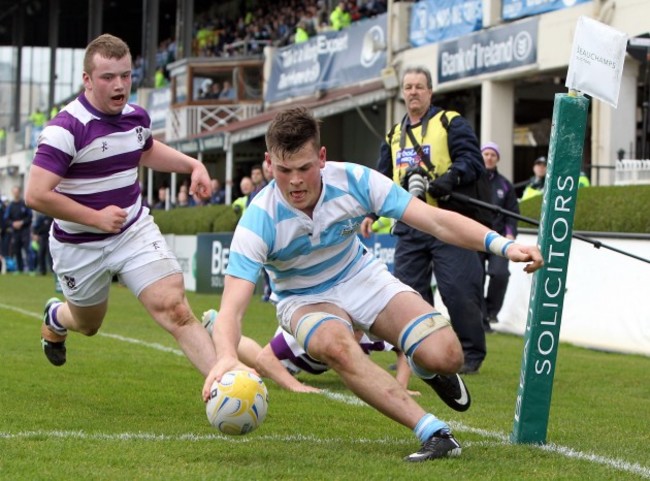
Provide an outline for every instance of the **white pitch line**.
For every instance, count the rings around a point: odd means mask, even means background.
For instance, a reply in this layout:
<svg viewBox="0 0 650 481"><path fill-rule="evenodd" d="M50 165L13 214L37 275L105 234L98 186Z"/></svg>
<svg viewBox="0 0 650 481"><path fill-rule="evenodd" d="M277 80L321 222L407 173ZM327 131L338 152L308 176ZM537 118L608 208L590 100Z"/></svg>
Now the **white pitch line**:
<svg viewBox="0 0 650 481"><path fill-rule="evenodd" d="M196 441L217 439L230 441L247 442L254 440L306 441L327 443L332 442L340 442L340 440L330 440L307 436L294 436L286 437L263 436L251 438L235 438L218 435L208 435L202 436L191 434L187 434L175 436L159 435L149 433L95 434L78 431L51 431L47 432L34 431L30 432L10 433L0 432L0 439L23 438L29 438L41 436L64 437L74 437L86 439L123 440L135 439L160 441L171 440L183 440ZM530 444L529 446L566 457L590 462L607 466L620 471L626 471L650 479L650 468L642 465L591 453L586 453L552 443L542 445ZM505 433L475 428L460 423L452 422L450 424L454 430L473 433L488 438L496 439L500 445L510 444L509 438ZM152 343L119 335L100 332L99 335L117 340L183 356L182 351L156 343ZM324 390L323 395L327 398L350 405L363 406L368 406L356 396ZM42 315L0 302L0 308L14 311L24 315L41 319ZM384 440L371 440L359 439L354 442L365 443L385 443L390 441ZM471 446L472 442L463 442L465 447ZM472 443L478 446L482 443ZM391 442L403 442L397 440Z"/></svg>
<svg viewBox="0 0 650 481"><path fill-rule="evenodd" d="M184 356L184 353L180 350L168 347L158 343L152 343L136 339L108 333L99 332L97 334L102 336L133 344L140 345L150 348L165 352L173 353L179 356Z"/></svg>
<svg viewBox="0 0 650 481"><path fill-rule="evenodd" d="M181 441L198 442L219 440L236 444L244 444L261 441L280 442L308 442L320 444L340 444L343 440L339 438L323 438L312 435L291 435L283 436L271 435L249 436L244 437L238 436L229 436L218 434L208 434L202 435L191 433L186 433L174 435L140 432L112 433L92 433L81 430L77 431L65 431L57 430L51 431L39 430L37 431L24 431L16 433L0 432L0 439L31 439L36 438L41 439L45 437L61 439L74 439L108 441L128 441L132 440L158 442L174 442ZM401 445L414 444L413 439L383 438L377 439L358 438L354 439L348 439L344 441L356 444L374 444L389 445L397 444Z"/></svg>
<svg viewBox="0 0 650 481"><path fill-rule="evenodd" d="M106 333L101 331L96 335L110 338L129 343L143 346L164 352L168 352L180 356L184 356L184 354L181 350L168 347L158 343L152 343L133 338L131 338L115 334ZM42 319L43 315L39 314L6 304L0 303L0 307L9 310L31 317Z"/></svg>
<svg viewBox="0 0 650 481"><path fill-rule="evenodd" d="M237 437L214 434L201 435L190 433L172 435L140 432L112 433L90 433L83 431L42 431L24 431L16 433L0 432L0 439L27 439L42 438L73 439L101 441L126 441L175 442L200 442L217 440L237 444L247 444L253 442L307 442L319 444L340 444L343 440L339 438L323 438L312 435L296 435L284 436L268 435L245 437ZM553 444L529 446L566 457L605 465L619 471L626 471L650 480L650 469L638 464L609 458L589 453L584 453ZM496 441L463 441L463 447L468 448L473 446L490 447L496 447L510 444L505 434L467 427L459 423L452 423L455 430L485 435L496 439ZM373 445L408 445L413 444L413 440L390 438L371 439L365 438L356 438L343 441L354 444Z"/></svg>
<svg viewBox="0 0 650 481"><path fill-rule="evenodd" d="M551 443L541 445L537 444L528 444L526 445L534 448L553 453L569 458L591 462L607 466L620 471L625 471L650 479L650 468L637 463L632 463L622 460L585 452L577 451L571 448ZM499 444L506 445L512 444L508 436L504 433L475 428L456 422L450 422L452 429L457 431L473 433L481 436L498 440Z"/></svg>

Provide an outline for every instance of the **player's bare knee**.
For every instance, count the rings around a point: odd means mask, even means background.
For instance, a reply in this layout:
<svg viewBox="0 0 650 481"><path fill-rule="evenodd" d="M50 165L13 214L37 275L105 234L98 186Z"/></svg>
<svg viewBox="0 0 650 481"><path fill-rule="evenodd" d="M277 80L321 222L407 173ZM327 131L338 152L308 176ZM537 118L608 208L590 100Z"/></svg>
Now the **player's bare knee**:
<svg viewBox="0 0 650 481"><path fill-rule="evenodd" d="M355 357L355 352L353 351L360 349L358 342L351 342L355 339L348 335L335 337L328 342L323 350L317 354L320 360L325 363L331 368L337 372L344 370L350 367Z"/></svg>
<svg viewBox="0 0 650 481"><path fill-rule="evenodd" d="M182 300L178 299L171 302L167 307L166 311L167 311L172 324L175 327L183 327L191 324L197 321L186 302Z"/></svg>
<svg viewBox="0 0 650 481"><path fill-rule="evenodd" d="M77 329L78 332L84 335L89 337L93 336L97 334L99 330L99 326L82 326Z"/></svg>
<svg viewBox="0 0 650 481"><path fill-rule="evenodd" d="M459 372L463 365L464 359L462 350L458 351L454 349L445 349L430 366L422 366L439 374L453 374Z"/></svg>

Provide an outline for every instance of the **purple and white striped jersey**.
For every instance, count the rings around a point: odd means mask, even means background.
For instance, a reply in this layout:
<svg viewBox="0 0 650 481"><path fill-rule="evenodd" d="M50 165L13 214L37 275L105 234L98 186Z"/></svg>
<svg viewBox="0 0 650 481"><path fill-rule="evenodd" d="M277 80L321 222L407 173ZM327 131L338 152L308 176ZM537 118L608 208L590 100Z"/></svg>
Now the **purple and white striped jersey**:
<svg viewBox="0 0 650 481"><path fill-rule="evenodd" d="M309 356L292 336L279 326L270 344L275 355L289 372L294 375L302 371L312 374L320 374L330 369L327 365ZM376 341L372 341L368 336L364 334L359 341L361 347L367 355L374 351L391 351L395 349L391 344L382 340Z"/></svg>
<svg viewBox="0 0 650 481"><path fill-rule="evenodd" d="M46 126L40 136L33 164L62 177L61 181L55 190L83 205L99 210L113 204L127 211L127 220L121 232L127 229L138 219L142 212L141 190L138 178L138 168L142 153L152 147L153 141L150 128L151 120L146 111L137 105L127 104L120 115L107 115L94 108L82 94L70 103L53 119ZM53 235L60 242L77 244L106 240L119 234L110 234L79 223L55 219L53 226Z"/></svg>

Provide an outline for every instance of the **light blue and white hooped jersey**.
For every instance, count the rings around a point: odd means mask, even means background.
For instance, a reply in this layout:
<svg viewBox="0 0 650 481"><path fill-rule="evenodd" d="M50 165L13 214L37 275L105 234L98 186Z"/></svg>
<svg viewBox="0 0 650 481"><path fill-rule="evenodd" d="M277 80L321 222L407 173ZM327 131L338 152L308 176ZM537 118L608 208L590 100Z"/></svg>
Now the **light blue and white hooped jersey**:
<svg viewBox="0 0 650 481"><path fill-rule="evenodd" d="M285 199L274 181L261 191L246 210L235 231L231 246L227 274L256 283L261 266L266 267L274 294L280 300L289 295L317 294L323 292L357 272L374 259L373 255L364 257L365 249L357 234L362 220L370 213L400 220L412 196L381 173L360 165L340 162L327 162L321 173L323 187L321 195L314 209L312 218L291 206Z"/></svg>
<svg viewBox="0 0 650 481"><path fill-rule="evenodd" d="M99 210L109 205L115 205L127 211L127 220L122 232L132 225L142 214L141 191L138 178L138 167L142 153L152 147L153 141L150 128L151 120L145 110L136 105L127 104L119 115L108 115L99 111L81 94L48 123L39 137L38 146L33 160L34 164L62 177L56 191L86 206ZM54 238L62 242L79 244L107 240L118 234L110 234L82 224L55 219L53 227Z"/></svg>

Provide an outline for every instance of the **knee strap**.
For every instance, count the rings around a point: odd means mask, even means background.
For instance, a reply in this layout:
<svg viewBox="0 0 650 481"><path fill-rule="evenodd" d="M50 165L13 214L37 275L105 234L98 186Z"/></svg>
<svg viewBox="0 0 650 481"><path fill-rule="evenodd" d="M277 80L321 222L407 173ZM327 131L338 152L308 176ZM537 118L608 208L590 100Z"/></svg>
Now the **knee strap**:
<svg viewBox="0 0 650 481"><path fill-rule="evenodd" d="M340 317L324 312L312 312L302 317L296 325L295 331L293 334L297 342L307 353L311 355L308 348L311 337L316 330L323 322L331 320L337 321L345 324L352 332L353 329L350 323Z"/></svg>
<svg viewBox="0 0 650 481"><path fill-rule="evenodd" d="M407 357L411 357L417 348L424 339L437 330L450 325L450 321L436 311L434 311L414 319L407 324L401 332L398 339L400 349Z"/></svg>

